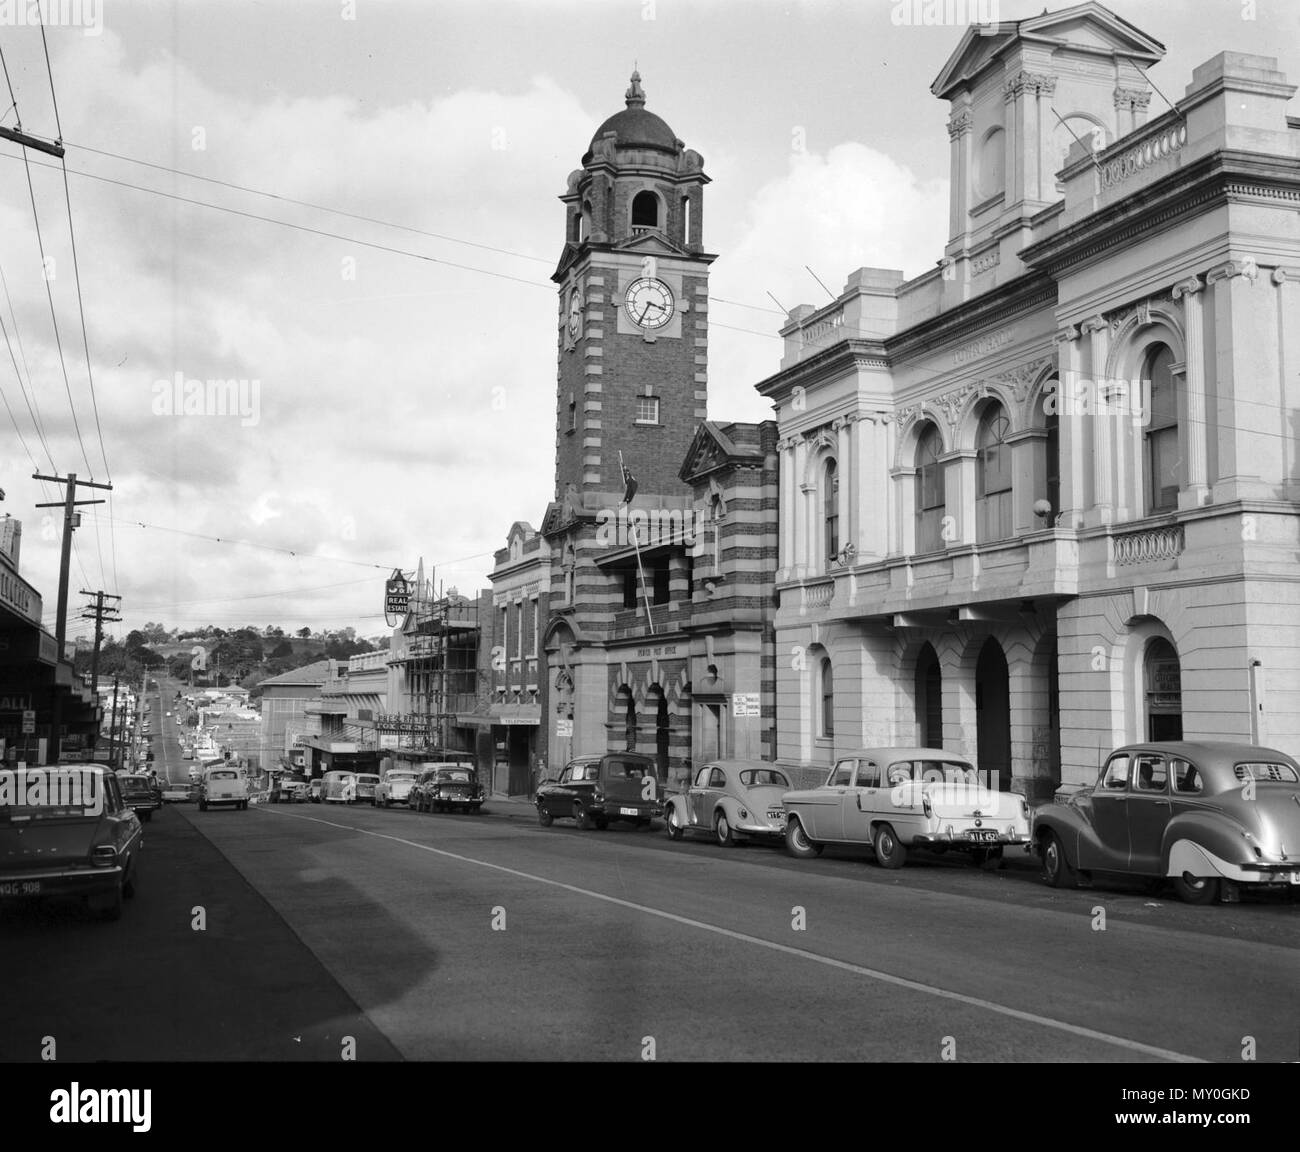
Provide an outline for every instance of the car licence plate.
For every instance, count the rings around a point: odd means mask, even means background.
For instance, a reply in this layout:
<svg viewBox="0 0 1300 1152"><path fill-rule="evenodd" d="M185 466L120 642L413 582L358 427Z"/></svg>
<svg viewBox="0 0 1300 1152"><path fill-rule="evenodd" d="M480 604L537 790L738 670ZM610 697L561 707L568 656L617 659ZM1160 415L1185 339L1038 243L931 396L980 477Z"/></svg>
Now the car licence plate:
<svg viewBox="0 0 1300 1152"><path fill-rule="evenodd" d="M967 831L966 835L968 839L976 841L996 841L999 837L999 833L994 829L978 829Z"/></svg>
<svg viewBox="0 0 1300 1152"><path fill-rule="evenodd" d="M0 895L7 896L23 896L40 894L41 889L41 881L27 881L0 882Z"/></svg>
<svg viewBox="0 0 1300 1152"><path fill-rule="evenodd" d="M639 810L635 808L630 808L624 807L619 809L620 815L639 816L640 814Z"/></svg>

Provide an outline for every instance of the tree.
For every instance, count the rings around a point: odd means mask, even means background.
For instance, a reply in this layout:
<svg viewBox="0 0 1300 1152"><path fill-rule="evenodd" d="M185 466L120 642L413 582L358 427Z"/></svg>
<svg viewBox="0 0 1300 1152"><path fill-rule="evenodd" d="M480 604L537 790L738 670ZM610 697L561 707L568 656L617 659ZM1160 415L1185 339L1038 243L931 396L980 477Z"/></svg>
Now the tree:
<svg viewBox="0 0 1300 1152"><path fill-rule="evenodd" d="M287 639L281 639L279 643L269 652L269 659L280 659L292 656L294 651L292 643Z"/></svg>
<svg viewBox="0 0 1300 1152"><path fill-rule="evenodd" d="M310 627L304 627L299 629L296 635L303 639L309 639L312 635L312 631Z"/></svg>

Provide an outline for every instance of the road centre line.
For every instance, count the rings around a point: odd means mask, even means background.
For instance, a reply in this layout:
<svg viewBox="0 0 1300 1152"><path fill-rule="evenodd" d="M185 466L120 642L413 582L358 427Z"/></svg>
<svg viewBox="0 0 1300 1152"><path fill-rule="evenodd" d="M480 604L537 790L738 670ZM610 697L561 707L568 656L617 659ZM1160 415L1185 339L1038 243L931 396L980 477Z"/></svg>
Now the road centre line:
<svg viewBox="0 0 1300 1152"><path fill-rule="evenodd" d="M594 899L724 937L820 964L898 987L974 1007L1033 1024L1123 1048L1129 1051L1181 1063L1208 1063L1207 1060L1018 1009L984 999L893 975L888 973L753 936L726 928L490 862L468 857L396 836L329 821L316 817L276 811L271 814L315 823L394 842L460 862L485 868Z"/></svg>

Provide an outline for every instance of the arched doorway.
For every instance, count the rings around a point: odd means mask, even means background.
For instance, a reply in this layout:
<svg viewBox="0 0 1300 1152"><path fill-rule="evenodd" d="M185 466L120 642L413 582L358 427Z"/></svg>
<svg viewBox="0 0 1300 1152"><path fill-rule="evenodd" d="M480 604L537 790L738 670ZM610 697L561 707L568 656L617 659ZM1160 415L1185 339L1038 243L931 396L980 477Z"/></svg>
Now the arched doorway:
<svg viewBox="0 0 1300 1152"><path fill-rule="evenodd" d="M918 656L915 677L916 719L920 743L923 747L939 749L943 746L942 676L937 654L930 644L926 643Z"/></svg>
<svg viewBox="0 0 1300 1152"><path fill-rule="evenodd" d="M1009 791L1012 771L1011 759L1009 677L1006 659L999 642L990 637L981 648L976 669L977 756L979 769L988 773L990 785L1000 791Z"/></svg>
<svg viewBox="0 0 1300 1152"><path fill-rule="evenodd" d="M1181 697L1181 671L1179 657L1173 645L1163 638L1154 638L1147 646L1144 663L1147 738L1152 741L1182 740L1183 736Z"/></svg>
<svg viewBox="0 0 1300 1152"><path fill-rule="evenodd" d="M654 754L657 760L662 779L667 779L669 760L671 725L668 703L662 688L657 685L647 690L646 709L647 714L654 717L655 729L655 747Z"/></svg>

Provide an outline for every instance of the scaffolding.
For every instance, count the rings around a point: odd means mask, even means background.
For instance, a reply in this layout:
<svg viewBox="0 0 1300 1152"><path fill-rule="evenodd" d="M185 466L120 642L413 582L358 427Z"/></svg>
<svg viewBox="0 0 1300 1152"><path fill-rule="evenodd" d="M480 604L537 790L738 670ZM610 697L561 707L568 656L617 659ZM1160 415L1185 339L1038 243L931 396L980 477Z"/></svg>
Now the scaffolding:
<svg viewBox="0 0 1300 1152"><path fill-rule="evenodd" d="M425 748L418 750L424 757L435 752L474 751L457 748L453 735L456 716L473 712L478 701L480 628L478 600L462 596L453 589L435 599L425 594L425 589L418 588L412 603L411 625L407 631L406 653L402 659L411 711L424 719Z"/></svg>

